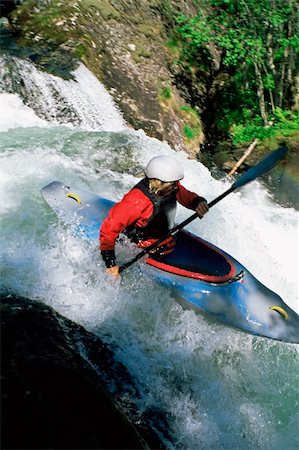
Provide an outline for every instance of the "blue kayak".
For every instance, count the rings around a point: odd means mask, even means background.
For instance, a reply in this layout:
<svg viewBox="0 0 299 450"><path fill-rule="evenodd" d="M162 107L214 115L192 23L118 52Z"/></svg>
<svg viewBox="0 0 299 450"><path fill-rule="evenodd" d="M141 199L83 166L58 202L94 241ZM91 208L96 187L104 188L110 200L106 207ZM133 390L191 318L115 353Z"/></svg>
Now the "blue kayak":
<svg viewBox="0 0 299 450"><path fill-rule="evenodd" d="M299 343L299 316L275 293L261 283L240 263L230 255L211 243L185 230L180 230L175 234L176 245L172 252L162 256L158 254L144 257L138 268L158 283L171 289L185 306L193 309L197 312L218 320L228 325L256 335L291 343ZM71 227L73 234L98 243L100 226L114 202L91 193L65 185L57 180L45 186L41 191L42 196L60 219Z"/></svg>

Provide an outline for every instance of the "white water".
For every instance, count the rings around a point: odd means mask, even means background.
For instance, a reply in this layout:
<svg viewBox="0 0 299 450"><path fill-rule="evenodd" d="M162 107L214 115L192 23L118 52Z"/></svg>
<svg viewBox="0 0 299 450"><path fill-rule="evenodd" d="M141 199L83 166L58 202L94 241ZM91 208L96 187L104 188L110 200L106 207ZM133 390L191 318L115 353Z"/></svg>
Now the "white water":
<svg viewBox="0 0 299 450"><path fill-rule="evenodd" d="M125 127L125 123L120 113L115 106L112 99L107 91L98 81L95 76L88 71L81 63L76 71L76 76L74 80L67 81L44 72L39 72L34 65L16 58L11 58L11 62L17 69L17 77L21 74L22 84L25 88L26 92L30 92L29 101L39 113L40 116L46 119L52 124L78 125L87 130L123 131ZM45 126L45 122L38 119L34 113L21 105L18 98L3 94L0 111L1 131L7 129L18 126ZM0 69L5 73L5 62L0 60ZM27 123L26 115L29 121Z"/></svg>
<svg viewBox="0 0 299 450"><path fill-rule="evenodd" d="M52 306L61 313L118 347L116 353L137 381L143 396L138 403L141 411L156 406L165 410L171 417L173 447L187 450L223 448L293 449L296 442L296 412L293 406L297 391L295 359L298 347L251 336L208 321L190 311L183 310L168 291L128 272L120 284L106 277L97 249L91 249L68 233L40 197L40 189L50 181L57 180L118 200L137 180L136 175L152 156L162 153L175 155L183 164L186 172L184 185L211 200L230 187L231 181L216 181L204 166L181 153L175 153L170 147L139 132L127 129L121 115L100 83L82 65L76 73L76 81L66 82L47 74L41 74L32 66L22 62L20 68L28 90L33 93L29 109L16 94L0 94L1 159L0 172L2 255L2 286L22 295L38 299ZM295 210L276 205L257 181L230 195L213 208L204 219L190 224L189 229L221 247L241 262L265 285L279 294L294 310L299 311L297 278L298 268L298 217ZM70 124L72 115L64 117L65 128L59 125L61 98L76 111L75 125ZM181 221L191 213L180 207L177 220ZM45 117L45 105L50 113ZM59 90L59 97L52 95Z"/></svg>

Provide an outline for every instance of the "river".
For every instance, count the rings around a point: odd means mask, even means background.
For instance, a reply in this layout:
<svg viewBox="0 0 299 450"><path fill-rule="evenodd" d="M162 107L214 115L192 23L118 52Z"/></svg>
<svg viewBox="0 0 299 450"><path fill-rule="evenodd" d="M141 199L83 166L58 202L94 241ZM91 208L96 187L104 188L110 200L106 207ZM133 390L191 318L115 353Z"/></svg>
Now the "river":
<svg viewBox="0 0 299 450"><path fill-rule="evenodd" d="M97 248L91 249L77 237L72 236L39 195L42 187L55 180L117 200L137 182L141 171L151 157L162 153L176 156L185 168L184 185L211 201L231 186L231 180L213 178L208 168L181 152L175 152L166 144L128 127L109 94L94 76L82 64L74 73L74 80L66 81L38 71L31 63L14 58L12 73L7 71L7 64L2 59L0 67L5 68L0 87L0 110L1 276L1 289L41 301L90 331L115 348L116 357L125 365L141 392L136 404L141 412L156 408L165 411L170 425L171 442L165 442L165 448L186 450L209 449L236 449L295 450L298 446L298 346L257 337L226 327L182 308L168 289L158 286L149 278L141 278L129 270L125 272L120 283L107 277ZM231 194L210 210L204 219L191 222L188 229L222 248L241 262L266 286L279 294L288 305L298 312L298 214L295 209L276 203L264 186L256 181ZM191 214L181 206L176 217L179 223Z"/></svg>

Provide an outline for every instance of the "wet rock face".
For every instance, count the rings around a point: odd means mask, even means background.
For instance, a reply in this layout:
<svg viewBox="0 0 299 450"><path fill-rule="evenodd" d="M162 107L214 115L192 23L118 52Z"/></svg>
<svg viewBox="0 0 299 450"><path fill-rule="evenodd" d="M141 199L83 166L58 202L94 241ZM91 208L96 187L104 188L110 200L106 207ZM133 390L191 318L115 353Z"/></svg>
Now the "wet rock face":
<svg viewBox="0 0 299 450"><path fill-rule="evenodd" d="M0 7L1 17L6 17L20 4L20 0L0 0Z"/></svg>
<svg viewBox="0 0 299 450"><path fill-rule="evenodd" d="M85 61L90 70L95 73L108 89L124 115L127 122L135 129L143 129L147 135L169 143L177 151L185 151L195 157L199 151L199 145L203 139L202 127L199 117L190 116L183 110L189 100L182 96L176 85L174 77L170 69L172 58L167 48L167 37L161 2L138 2L138 8L135 2L120 1L114 4L114 18L103 20L103 10L99 9L99 15L94 21L98 21L93 34L93 51L86 56ZM186 138L183 131L186 126L195 127L199 131L190 139Z"/></svg>
<svg viewBox="0 0 299 450"><path fill-rule="evenodd" d="M113 397L105 389L105 383L109 382L109 377L119 374L119 378L123 377L120 365L114 362L112 352L97 338L61 316L50 308L38 302L18 297L1 296L1 348L2 352L1 371L1 438L2 448L42 449L47 448L59 449L114 448L139 449L150 448L139 432L120 410ZM94 341L103 377L103 381L87 361L81 357L76 346L79 334ZM159 442L154 439L154 448L161 448Z"/></svg>

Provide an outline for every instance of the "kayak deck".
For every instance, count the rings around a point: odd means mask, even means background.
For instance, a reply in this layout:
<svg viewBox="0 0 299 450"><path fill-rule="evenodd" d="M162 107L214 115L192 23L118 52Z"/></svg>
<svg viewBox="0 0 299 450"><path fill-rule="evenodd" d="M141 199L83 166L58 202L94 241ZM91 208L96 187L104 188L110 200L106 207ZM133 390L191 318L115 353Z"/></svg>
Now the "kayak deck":
<svg viewBox="0 0 299 450"><path fill-rule="evenodd" d="M165 271L186 277L189 277L213 283L222 283L231 280L235 273L235 268L233 262L216 247L202 239L184 230L180 230L175 237L176 241L176 245L173 251L167 254L160 256L159 254L149 257L146 261L148 264Z"/></svg>

